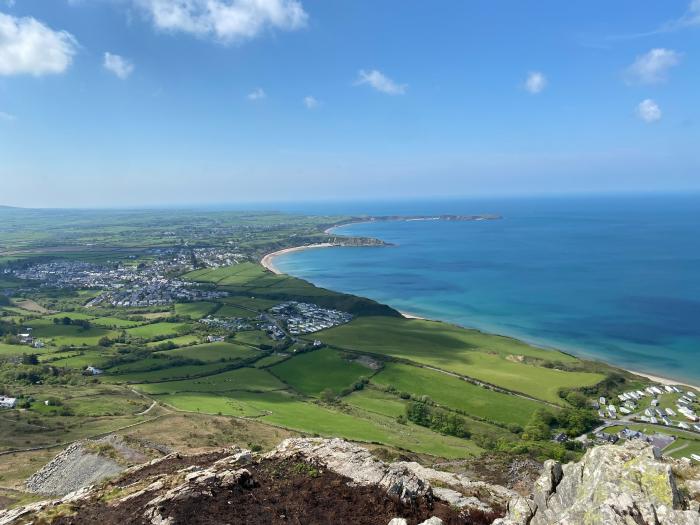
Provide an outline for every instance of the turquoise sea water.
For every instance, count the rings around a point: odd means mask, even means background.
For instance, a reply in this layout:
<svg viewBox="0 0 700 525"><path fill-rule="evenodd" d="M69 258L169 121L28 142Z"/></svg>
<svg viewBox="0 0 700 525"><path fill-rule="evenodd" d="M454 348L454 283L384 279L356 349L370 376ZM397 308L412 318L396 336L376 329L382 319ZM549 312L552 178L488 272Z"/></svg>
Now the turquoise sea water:
<svg viewBox="0 0 700 525"><path fill-rule="evenodd" d="M503 215L503 220L475 222L411 221L349 225L335 230L339 234L373 236L396 245L382 248L326 248L292 253L275 259L278 269L327 288L366 296L408 312L520 338L641 371L700 383L700 196L678 196L479 201L349 204L317 209L318 213L419 214L448 214L496 213Z"/></svg>

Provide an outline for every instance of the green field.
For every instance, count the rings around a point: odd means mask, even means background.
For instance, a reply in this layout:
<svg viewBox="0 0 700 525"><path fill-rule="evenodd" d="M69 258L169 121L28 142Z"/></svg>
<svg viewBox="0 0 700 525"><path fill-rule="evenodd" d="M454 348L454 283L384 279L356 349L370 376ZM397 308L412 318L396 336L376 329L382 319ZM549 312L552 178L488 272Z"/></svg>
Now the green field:
<svg viewBox="0 0 700 525"><path fill-rule="evenodd" d="M344 402L370 412L373 412L394 418L405 415L406 411L406 402L395 396L372 388L364 388L363 390L357 391L342 399Z"/></svg>
<svg viewBox="0 0 700 525"><path fill-rule="evenodd" d="M223 305L216 311L215 316L219 318L254 318L258 317L259 313L233 305Z"/></svg>
<svg viewBox="0 0 700 525"><path fill-rule="evenodd" d="M93 325L95 325L110 328L120 329L131 328L138 326L143 323L142 322L127 320L115 317L101 317L90 320Z"/></svg>
<svg viewBox="0 0 700 525"><path fill-rule="evenodd" d="M161 355L171 357L179 357L199 360L205 362L214 362L240 360L251 358L259 353L248 346L239 344L222 342L216 342L184 347L179 349L157 352L156 355Z"/></svg>
<svg viewBox="0 0 700 525"><path fill-rule="evenodd" d="M406 392L420 396L427 395L435 402L446 407L462 410L466 413L481 418L506 424L509 423L526 424L535 410L542 408L542 404L537 402L483 388L460 379L440 372L408 365L388 363L385 368L372 378L372 382L386 387L390 385L399 391Z"/></svg>
<svg viewBox="0 0 700 525"><path fill-rule="evenodd" d="M158 337L174 336L179 334L182 330L186 329L189 325L185 323L156 322L156 323L149 324L133 328L127 330L127 334L132 337L148 339Z"/></svg>
<svg viewBox="0 0 700 525"><path fill-rule="evenodd" d="M187 365L177 366L155 370L136 370L132 371L124 367L120 367L120 373L115 373L116 368L110 369L108 374L100 377L102 381L114 383L144 383L159 382L180 379L187 379L205 376L217 373L223 371L226 367L226 363L212 363L201 365Z"/></svg>
<svg viewBox="0 0 700 525"><path fill-rule="evenodd" d="M188 316L193 319L197 320L207 316L210 313L218 306L216 303L208 302L193 302L191 303L179 303L175 305L175 313L179 316Z"/></svg>
<svg viewBox="0 0 700 525"><path fill-rule="evenodd" d="M254 346L259 346L263 344L269 345L273 345L275 343L265 332L258 330L246 330L248 331L237 332L235 335L235 341Z"/></svg>
<svg viewBox="0 0 700 525"><path fill-rule="evenodd" d="M349 361L342 358L340 352L325 348L323 349L301 354L272 367L270 370L283 381L304 394L318 396L324 389L329 389L338 394L343 390L350 387L362 377L369 377L373 371L369 368L354 361Z"/></svg>
<svg viewBox="0 0 700 525"><path fill-rule="evenodd" d="M86 351L76 355L69 354L67 357L54 360L50 363L54 366L84 370L87 366L93 366L99 368L103 367L107 360L107 357L102 354L104 353L97 351ZM61 354L53 354L57 356Z"/></svg>
<svg viewBox="0 0 700 525"><path fill-rule="evenodd" d="M3 343L0 343L0 358L9 357L13 357L20 356L24 354L36 354L48 352L47 348L41 349L36 349L30 346L24 345L11 345Z"/></svg>
<svg viewBox="0 0 700 525"><path fill-rule="evenodd" d="M294 396L280 392L269 392L261 394L245 392L237 392L224 396L209 394L179 394L158 396L165 402L179 409L214 414L219 413L233 415L258 417L262 421L304 432L308 432L328 436L336 436L357 441L379 443L448 458L462 458L479 453L480 449L471 441L437 434L427 429L410 424L402 425L380 414L374 414L353 408L350 413L341 412L321 405L305 402Z"/></svg>
<svg viewBox="0 0 700 525"><path fill-rule="evenodd" d="M146 347L153 348L170 342L171 343L179 347L191 345L197 343L201 342L201 336L195 335L183 335L185 336L180 336L152 342L146 343Z"/></svg>
<svg viewBox="0 0 700 525"><path fill-rule="evenodd" d="M111 337L114 333L104 328L92 326L86 330L81 327L73 325L54 324L52 320L42 319L33 321L27 324L34 329L32 333L35 338L41 339L46 343L50 343L56 346L78 346L85 345L92 346L96 345L103 336Z"/></svg>
<svg viewBox="0 0 700 525"><path fill-rule="evenodd" d="M287 387L267 371L253 368L240 368L235 370L212 375L197 379L136 385L137 389L148 394L169 394L185 392L203 392L218 393L239 390L245 390L257 392L283 389Z"/></svg>
<svg viewBox="0 0 700 525"><path fill-rule="evenodd" d="M288 358L290 356L287 354L280 354L276 353L264 357L256 361L253 365L258 368L268 367L278 363Z"/></svg>
<svg viewBox="0 0 700 525"><path fill-rule="evenodd" d="M387 317L367 317L354 319L351 323L320 332L314 336L333 346L395 357L438 368L491 383L503 388L555 403L562 403L557 391L562 388L587 386L595 384L605 378L602 374L583 372L567 372L526 363L524 357L557 361L575 362L575 358L559 352L536 348L510 338L489 335L438 322Z"/></svg>

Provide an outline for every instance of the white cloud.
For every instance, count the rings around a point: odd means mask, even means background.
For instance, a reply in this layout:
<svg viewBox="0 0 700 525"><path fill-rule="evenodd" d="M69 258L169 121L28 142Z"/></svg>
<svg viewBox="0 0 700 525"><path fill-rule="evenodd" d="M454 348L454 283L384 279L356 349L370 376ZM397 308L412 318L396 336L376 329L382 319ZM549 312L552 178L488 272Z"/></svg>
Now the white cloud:
<svg viewBox="0 0 700 525"><path fill-rule="evenodd" d="M70 65L77 48L77 41L71 34L65 31L55 31L32 17L17 18L0 12L0 75L13 75L28 74L36 76L63 73Z"/></svg>
<svg viewBox="0 0 700 525"><path fill-rule="evenodd" d="M662 48L656 48L643 55L637 57L634 63L626 70L628 81L633 82L647 84L651 84L663 82L667 79L667 74L669 69L679 64L681 59L681 55L675 51Z"/></svg>
<svg viewBox="0 0 700 525"><path fill-rule="evenodd" d="M8 122L11 122L16 120L16 116L13 115L5 112L0 111L0 120Z"/></svg>
<svg viewBox="0 0 700 525"><path fill-rule="evenodd" d="M247 95L247 98L252 101L255 101L265 99L267 95L265 91L261 88L257 88Z"/></svg>
<svg viewBox="0 0 700 525"><path fill-rule="evenodd" d="M368 71L364 70L360 70L358 74L358 78L355 83L357 85L368 85L372 87L376 90L389 95L404 95L407 89L407 84L398 84L378 70L374 70Z"/></svg>
<svg viewBox="0 0 700 525"><path fill-rule="evenodd" d="M247 40L255 37L267 29L295 30L306 26L308 16L299 0L134 0L151 18L156 28L167 31L190 33L202 37L212 37L223 42L231 42Z"/></svg>
<svg viewBox="0 0 700 525"><path fill-rule="evenodd" d="M652 123L660 120L662 116L662 112L657 103L651 99L644 99L637 107L637 115L644 121L648 123Z"/></svg>
<svg viewBox="0 0 700 525"><path fill-rule="evenodd" d="M128 78L134 72L134 66L132 62L125 58L119 55L105 52L104 57L103 67L118 77L123 80Z"/></svg>
<svg viewBox="0 0 700 525"><path fill-rule="evenodd" d="M534 71L529 73L525 81L524 86L527 91L532 94L537 94L543 91L547 85L547 78L540 72Z"/></svg>
<svg viewBox="0 0 700 525"><path fill-rule="evenodd" d="M303 103L307 109L314 109L318 107L319 107L320 103L315 97L311 96L307 96L303 98Z"/></svg>

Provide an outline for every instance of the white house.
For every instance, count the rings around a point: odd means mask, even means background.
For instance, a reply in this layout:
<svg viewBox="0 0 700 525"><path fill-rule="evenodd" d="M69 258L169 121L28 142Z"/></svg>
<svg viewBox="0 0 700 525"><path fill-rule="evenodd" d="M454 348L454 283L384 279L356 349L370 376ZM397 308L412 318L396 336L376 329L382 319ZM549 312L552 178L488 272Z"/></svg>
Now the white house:
<svg viewBox="0 0 700 525"><path fill-rule="evenodd" d="M103 370L100 369L93 366L89 366L85 369L85 373L93 375L99 375L103 373Z"/></svg>
<svg viewBox="0 0 700 525"><path fill-rule="evenodd" d="M16 407L16 398L13 398L4 396L0 396L0 408L3 408L12 409Z"/></svg>

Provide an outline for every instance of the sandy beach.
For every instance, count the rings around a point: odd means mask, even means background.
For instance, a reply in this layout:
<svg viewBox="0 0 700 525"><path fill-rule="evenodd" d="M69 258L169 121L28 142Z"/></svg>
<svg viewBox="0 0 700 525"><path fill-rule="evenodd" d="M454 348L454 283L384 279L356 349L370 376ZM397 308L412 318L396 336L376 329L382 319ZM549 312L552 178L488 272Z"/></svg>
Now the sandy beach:
<svg viewBox="0 0 700 525"><path fill-rule="evenodd" d="M318 244L313 244L283 249L265 255L260 262L263 267L276 274L280 275L283 273L274 266L274 261L275 257L285 254L310 249L332 247L336 245L329 243L320 243Z"/></svg>
<svg viewBox="0 0 700 525"><path fill-rule="evenodd" d="M700 391L700 387L688 383L658 376L642 372L639 372L634 370L626 369L626 371L634 374L640 376L644 377L659 384L668 385L685 386Z"/></svg>

